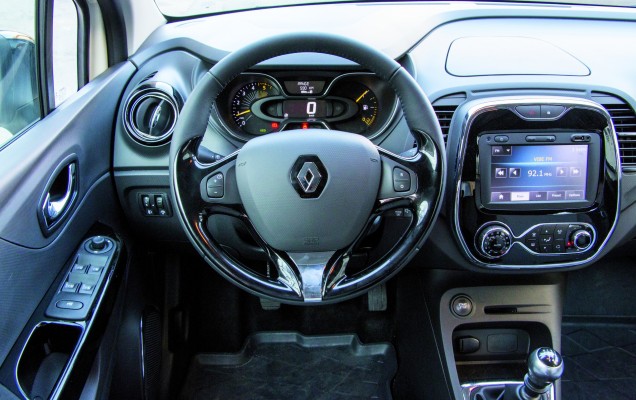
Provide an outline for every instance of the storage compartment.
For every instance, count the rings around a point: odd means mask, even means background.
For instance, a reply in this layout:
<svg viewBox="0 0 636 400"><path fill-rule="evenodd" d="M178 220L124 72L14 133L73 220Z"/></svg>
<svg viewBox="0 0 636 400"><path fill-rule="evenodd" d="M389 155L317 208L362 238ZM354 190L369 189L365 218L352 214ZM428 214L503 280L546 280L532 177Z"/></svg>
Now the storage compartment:
<svg viewBox="0 0 636 400"><path fill-rule="evenodd" d="M50 397L68 366L69 362L79 343L83 330L80 325L60 323L42 323L34 329L23 351L18 364L17 373L17 379L20 386L27 398L38 399L46 399Z"/></svg>
<svg viewBox="0 0 636 400"><path fill-rule="evenodd" d="M521 381L527 371L527 357L532 350L541 347L552 347L553 343L549 329L543 323L529 322L499 322L490 323L462 325L453 331L453 352L459 378L461 383L485 381Z"/></svg>

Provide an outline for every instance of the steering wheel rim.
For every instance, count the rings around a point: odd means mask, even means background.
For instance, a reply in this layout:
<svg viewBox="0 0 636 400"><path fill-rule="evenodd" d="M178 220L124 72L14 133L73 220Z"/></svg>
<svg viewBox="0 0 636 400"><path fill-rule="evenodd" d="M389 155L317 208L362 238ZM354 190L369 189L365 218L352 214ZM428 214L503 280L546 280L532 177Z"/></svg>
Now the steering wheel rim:
<svg viewBox="0 0 636 400"><path fill-rule="evenodd" d="M258 296L293 304L320 304L338 302L361 294L390 278L409 262L421 247L439 213L444 190L446 167L444 146L441 131L431 104L414 79L395 61L375 49L347 38L321 33L300 34L275 36L258 41L226 56L207 72L196 86L183 107L170 147L170 187L177 215L189 239L208 264L232 283ZM364 227L350 245L330 251L300 253L275 249L266 242L246 212L244 201L250 188L245 184L240 185L241 207L207 199L204 188L206 179L220 171L226 171L225 179L229 181L236 175L236 160L249 152L253 139L240 150L219 161L209 164L202 163L197 156L200 142L207 129L211 106L222 91L240 73L266 59L299 52L314 52L334 55L349 59L367 68L391 85L400 100L407 124L416 138L418 145L416 154L408 159L390 153L378 147L376 153L363 154L380 164L378 195L373 200L373 206ZM380 261L360 275L346 276L346 267L348 255L375 217L385 211L397 207L410 208L413 213L413 220L403 239ZM231 215L244 221L268 256L278 275L276 280L261 276L239 263L226 253L210 234L206 227L207 218L213 214ZM406 193L396 193L387 187L395 167L408 172L414 187ZM303 139L315 144L328 139L320 132L303 132ZM289 140L302 143L294 133L280 135L281 140ZM365 138L353 146L357 149L372 143ZM238 168L239 178L245 174ZM255 206L249 206L253 216ZM273 140L264 136L261 141Z"/></svg>

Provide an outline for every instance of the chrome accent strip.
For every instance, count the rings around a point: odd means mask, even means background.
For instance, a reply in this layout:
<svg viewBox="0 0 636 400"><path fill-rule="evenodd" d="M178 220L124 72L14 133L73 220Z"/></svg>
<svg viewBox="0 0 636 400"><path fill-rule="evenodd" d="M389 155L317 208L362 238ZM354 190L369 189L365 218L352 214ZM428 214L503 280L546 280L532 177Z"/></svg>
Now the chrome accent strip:
<svg viewBox="0 0 636 400"><path fill-rule="evenodd" d="M495 223L488 223L483 225L476 231L479 232L483 229L487 230L482 234L486 235L490 233L498 230L503 232L511 236L511 239L515 238L513 233L511 229L507 225L503 224L500 225ZM475 244L481 251L483 256L490 259L496 259L501 257L507 254L515 243L512 239L511 243L507 250L501 255L496 257L488 255L484 247L484 241L478 244L477 239L482 235L481 233L475 237ZM486 229L487 226L491 226L491 227Z"/></svg>
<svg viewBox="0 0 636 400"><path fill-rule="evenodd" d="M458 241L462 250L472 264L482 268L495 269L533 269L537 270L544 269L573 267L589 263L595 260L603 250L612 236L616 228L620 214L621 186L622 176L620 155L616 133L610 114L599 104L591 100L567 97L547 96L525 96L504 98L484 102L469 109L462 124L461 133L457 154L455 192L453 209L452 230ZM560 116L567 114L571 109L576 108L597 112L605 117L613 142L617 168L616 172L617 180L617 194L616 214L608 235L596 251L588 258L576 261L538 265L517 265L495 264L484 262L475 257L461 234L459 216L459 205L461 198L461 192L462 174L465 155L468 144L468 134L476 118L482 114L500 109L514 110L516 105L533 105L531 104L542 105L548 104L565 106L566 110Z"/></svg>
<svg viewBox="0 0 636 400"><path fill-rule="evenodd" d="M142 390L145 395L146 372L145 369L145 361L144 363L145 355L144 338L143 329L144 309L142 311L139 323L139 340L141 357L140 358L140 366L142 382Z"/></svg>
<svg viewBox="0 0 636 400"><path fill-rule="evenodd" d="M122 118L125 132L139 144L148 147L155 147L168 144L170 138L173 133L177 123L183 103L181 95L169 84L159 81L145 81L133 89L124 103ZM132 113L140 102L150 97L154 97L166 102L170 105L174 113L174 120L168 130L163 135L155 137L139 130L133 122L133 117Z"/></svg>
<svg viewBox="0 0 636 400"><path fill-rule="evenodd" d="M326 281L324 274L330 260L335 253L334 251L328 251L326 252L304 253L287 253L296 266L300 275L300 279L303 302L319 302L324 298Z"/></svg>
<svg viewBox="0 0 636 400"><path fill-rule="evenodd" d="M471 400L471 394L476 390L483 387L492 386L518 385L522 385L523 381L488 381L484 382L476 382L466 383L461 385L461 389L463 400ZM555 389L554 383L546 394L546 400L556 400Z"/></svg>
<svg viewBox="0 0 636 400"><path fill-rule="evenodd" d="M284 97L291 98L305 98L310 97L318 99L327 97L335 82L344 78L351 76L376 76L380 81L385 82L373 73L367 72L353 72L341 74L335 77L324 90L322 94L318 96L296 95L287 95L279 81L269 74L258 72L243 72L238 76L262 76L273 82ZM381 128L377 129L375 133L366 137L370 140L374 139L384 133L391 123L393 123L401 103L394 92L395 99L393 108L389 117L385 123ZM214 121L219 122L229 135L241 141L246 141L252 138L240 137L244 134L239 134L227 125L221 115L215 99L213 110L216 115ZM331 130L325 122L321 121L313 121L323 125L327 130ZM299 121L287 121L282 127L279 132L283 130L289 123L296 123ZM228 88L226 86L224 90Z"/></svg>

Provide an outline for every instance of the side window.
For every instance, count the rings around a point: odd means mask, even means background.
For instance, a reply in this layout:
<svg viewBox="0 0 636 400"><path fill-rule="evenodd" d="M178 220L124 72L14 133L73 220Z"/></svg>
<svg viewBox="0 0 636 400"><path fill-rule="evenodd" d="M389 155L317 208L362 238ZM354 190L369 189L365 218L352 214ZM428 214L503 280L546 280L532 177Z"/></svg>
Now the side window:
<svg viewBox="0 0 636 400"><path fill-rule="evenodd" d="M13 1L7 0L0 0L0 146L9 140L16 134L40 118L40 101L38 84L35 33L36 21L35 17L36 5L34 0Z"/></svg>
<svg viewBox="0 0 636 400"><path fill-rule="evenodd" d="M55 0L53 7L53 34L52 39L54 104L56 108L59 105L78 90L78 60L77 56L78 46L78 16L75 4L72 0Z"/></svg>
<svg viewBox="0 0 636 400"><path fill-rule="evenodd" d="M84 47L79 43L78 14L75 2L71 0L0 0L0 147L35 122L43 117L42 112L46 113L61 104L78 90L78 50ZM38 43L38 33L37 8L46 6L46 14L50 16L51 26L46 27L46 43ZM38 54L46 54L45 60L39 59ZM43 72L53 74L45 77L38 75ZM41 82L47 82L43 91L40 87ZM47 67L37 68L45 62ZM48 49L43 52L40 48Z"/></svg>

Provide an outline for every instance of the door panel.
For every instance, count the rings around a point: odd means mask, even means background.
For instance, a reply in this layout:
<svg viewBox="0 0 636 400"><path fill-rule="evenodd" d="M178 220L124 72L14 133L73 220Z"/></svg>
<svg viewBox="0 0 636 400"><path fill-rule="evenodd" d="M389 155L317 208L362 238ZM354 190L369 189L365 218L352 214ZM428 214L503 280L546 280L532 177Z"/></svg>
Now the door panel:
<svg viewBox="0 0 636 400"><path fill-rule="evenodd" d="M82 199L90 186L110 168L113 125L116 109L122 89L134 70L133 64L125 63L85 86L74 98L69 100L0 152L0 231L0 238L15 244L34 249L43 248L52 242L59 234L60 230L48 237L44 236L40 229L36 211L38 204L55 169L64 159L73 154L77 155L79 194L78 201Z"/></svg>
<svg viewBox="0 0 636 400"><path fill-rule="evenodd" d="M100 222L115 228L119 213L111 176L113 124L122 89L134 71L132 63L121 63L87 85L76 95L0 152L0 300L0 315L3 321L0 325L0 363L4 362L7 355L45 294L91 226ZM43 234L38 221L39 205L50 179L62 161L71 155L75 155L77 164L78 190L77 199L68 216L54 233L47 237Z"/></svg>

